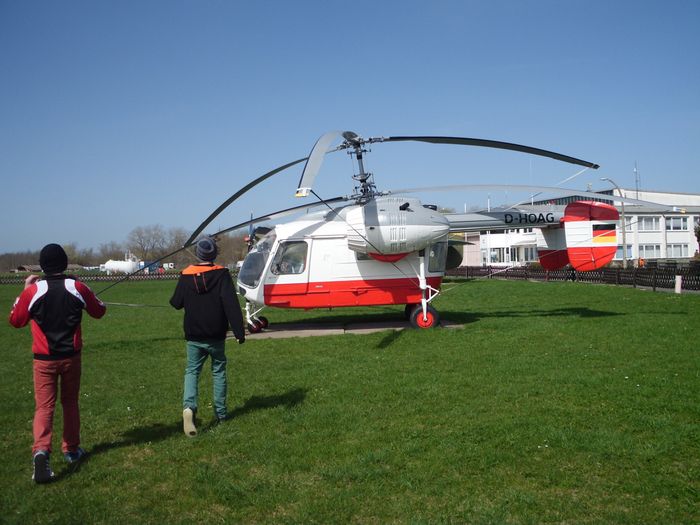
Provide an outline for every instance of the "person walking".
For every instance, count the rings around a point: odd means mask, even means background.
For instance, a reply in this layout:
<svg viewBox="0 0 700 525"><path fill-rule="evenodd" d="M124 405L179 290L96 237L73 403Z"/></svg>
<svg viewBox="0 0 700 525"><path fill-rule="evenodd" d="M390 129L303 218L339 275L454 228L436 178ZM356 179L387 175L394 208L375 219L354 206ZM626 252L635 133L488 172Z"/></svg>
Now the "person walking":
<svg viewBox="0 0 700 525"><path fill-rule="evenodd" d="M48 244L40 251L40 267L46 276L31 275L25 279L25 288L16 300L10 314L9 323L19 329L31 322L35 408L33 424L33 480L37 483L47 483L55 477L50 465L53 419L59 384L64 423L61 449L68 464L77 462L87 453L80 446L79 389L80 391L82 341L81 322L83 309L93 318L100 318L106 313L106 307L85 284L73 277L64 274L68 263L64 249L59 244Z"/></svg>
<svg viewBox="0 0 700 525"><path fill-rule="evenodd" d="M227 417L226 397L227 389L225 342L229 325L239 344L245 343L245 332L242 314L230 273L228 269L214 264L219 251L214 238L206 236L196 241L195 254L200 262L189 266L182 271L170 303L175 309L185 309L183 325L186 342L187 362L184 378L183 407L183 428L186 435L192 438L197 433L195 421L198 408L198 389L199 377L206 360L210 357L213 383L214 412L218 422L224 421Z"/></svg>

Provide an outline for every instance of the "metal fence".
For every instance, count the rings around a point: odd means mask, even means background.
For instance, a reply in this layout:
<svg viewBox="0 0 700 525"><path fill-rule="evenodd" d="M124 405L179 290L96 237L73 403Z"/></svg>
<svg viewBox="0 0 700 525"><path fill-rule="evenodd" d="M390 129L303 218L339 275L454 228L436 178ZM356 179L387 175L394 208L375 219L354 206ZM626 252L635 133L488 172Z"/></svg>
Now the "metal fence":
<svg viewBox="0 0 700 525"><path fill-rule="evenodd" d="M174 280L179 278L179 272L167 272L163 274L137 274L128 277L127 281L147 281L170 280ZM83 282L115 282L124 279L124 275L112 275L110 276L102 274L80 274L75 276L78 279ZM7 277L0 277L0 284L23 284L27 274Z"/></svg>
<svg viewBox="0 0 700 525"><path fill-rule="evenodd" d="M456 268L446 272L446 276L469 278L493 278L550 281L570 281L652 288L674 289L677 275L682 276L682 289L689 291L700 291L700 267L664 268L605 268L588 272L579 272L571 269L545 270L541 268L521 267L504 268L492 266L469 266ZM179 272L168 272L160 275L149 275L139 274L128 277L128 281L175 280L180 276ZM83 282L112 282L120 280L124 276L91 275L87 274L76 276ZM8 277L0 277L0 284L24 284L25 275Z"/></svg>
<svg viewBox="0 0 700 525"><path fill-rule="evenodd" d="M655 289L675 289L676 276L680 275L682 279L682 289L689 291L700 291L700 270L696 267L671 269L673 268L607 268L586 272L579 272L572 269L546 270L539 268L518 267L504 268L488 266L478 267L460 267L448 271L447 276L473 278L493 278L550 281L575 281L604 284L646 287Z"/></svg>

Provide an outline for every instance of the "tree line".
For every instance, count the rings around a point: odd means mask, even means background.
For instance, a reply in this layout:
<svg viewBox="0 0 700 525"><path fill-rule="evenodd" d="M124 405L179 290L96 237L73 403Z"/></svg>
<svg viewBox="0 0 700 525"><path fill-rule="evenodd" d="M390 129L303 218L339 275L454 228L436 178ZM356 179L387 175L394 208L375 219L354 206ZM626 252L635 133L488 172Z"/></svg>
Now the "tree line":
<svg viewBox="0 0 700 525"><path fill-rule="evenodd" d="M125 255L129 252L143 261L154 261L182 247L189 237L186 229L177 227L167 228L158 224L136 227L129 233L125 242L121 243L112 241L100 244L98 248L79 248L77 243L63 244L69 263L88 267L103 264L108 260L124 260ZM247 252L247 245L244 234L223 234L218 237L219 255L217 262L224 265L232 264L244 257ZM40 250L32 251L11 252L0 254L0 272L7 272L23 265L38 264ZM174 263L176 268L181 268L195 261L194 246L181 251L163 261Z"/></svg>

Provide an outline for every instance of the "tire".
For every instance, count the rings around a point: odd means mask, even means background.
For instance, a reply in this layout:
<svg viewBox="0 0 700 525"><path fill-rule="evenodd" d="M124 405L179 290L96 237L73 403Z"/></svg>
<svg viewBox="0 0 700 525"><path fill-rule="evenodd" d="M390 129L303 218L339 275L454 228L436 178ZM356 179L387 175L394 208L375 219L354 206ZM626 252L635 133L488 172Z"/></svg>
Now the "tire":
<svg viewBox="0 0 700 525"><path fill-rule="evenodd" d="M250 334L260 333L263 329L262 323L261 322L256 320L252 322L252 323L248 325L248 330Z"/></svg>
<svg viewBox="0 0 700 525"><path fill-rule="evenodd" d="M426 313L426 320L423 319L423 311L421 305L416 305L411 312L410 321L411 325L415 328L424 329L430 329L439 326L440 320L438 312L430 305L427 306Z"/></svg>
<svg viewBox="0 0 700 525"><path fill-rule="evenodd" d="M269 319L264 316L260 316L258 319L258 320L261 324L263 330L264 329L268 328L269 324Z"/></svg>

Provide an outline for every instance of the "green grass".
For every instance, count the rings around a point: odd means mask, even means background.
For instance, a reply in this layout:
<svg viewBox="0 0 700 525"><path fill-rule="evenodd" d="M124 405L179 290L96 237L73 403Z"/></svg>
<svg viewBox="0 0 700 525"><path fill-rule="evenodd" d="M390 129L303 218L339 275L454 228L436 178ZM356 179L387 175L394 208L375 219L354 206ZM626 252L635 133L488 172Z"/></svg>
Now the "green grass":
<svg viewBox="0 0 700 525"><path fill-rule="evenodd" d="M680 295L575 283L538 283L489 280L449 284L434 304L444 318L465 324L464 328L257 341L229 345L229 408L234 418L222 426L211 427L211 385L208 370L201 379L200 402L203 431L193 440L181 431L181 390L185 359L180 314L168 307L136 308L112 306L102 321L86 320L81 399L83 444L92 454L78 469L70 470L56 453L52 459L59 480L44 487L31 483L30 445L33 404L29 331L1 326L0 439L0 521L7 523L547 523L699 523L700 399L700 295ZM359 317L401 318L402 307L307 312L271 309L265 313L273 323L301 320L353 320ZM175 282L125 283L106 292L105 301L166 305ZM21 286L0 286L0 298L8 310ZM60 449L61 409L57 410L53 448Z"/></svg>

